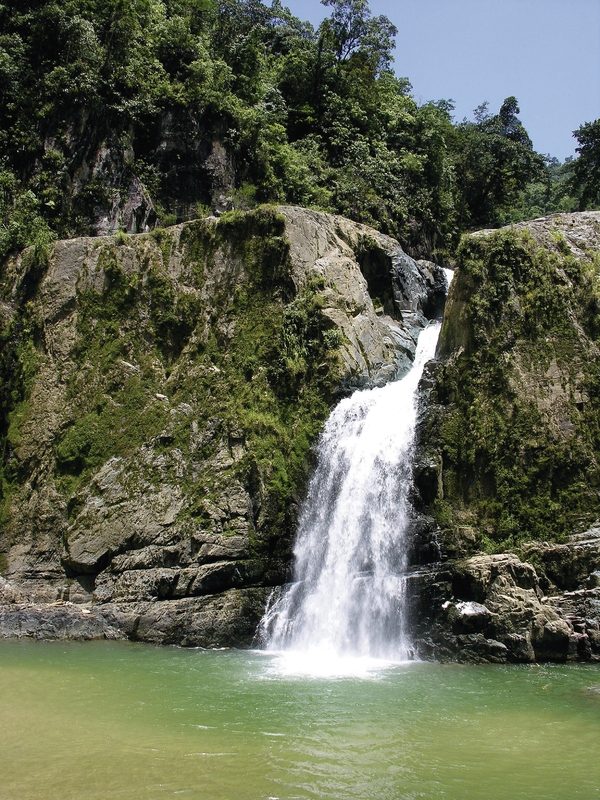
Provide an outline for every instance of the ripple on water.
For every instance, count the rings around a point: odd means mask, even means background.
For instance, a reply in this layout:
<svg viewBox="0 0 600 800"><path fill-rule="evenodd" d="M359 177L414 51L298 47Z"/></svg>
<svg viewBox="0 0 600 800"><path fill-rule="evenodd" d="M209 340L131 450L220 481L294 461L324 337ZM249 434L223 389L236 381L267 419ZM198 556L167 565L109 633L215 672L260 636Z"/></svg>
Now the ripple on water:
<svg viewBox="0 0 600 800"><path fill-rule="evenodd" d="M314 660L303 675L301 663L280 660L280 654L170 650L118 643L45 645L0 642L0 751L2 755L1 800L104 800L157 800L176 795L205 800L385 800L592 800L600 785L600 706L597 701L600 673L598 666L482 667L413 663L404 666L385 662L328 662L315 675Z"/></svg>

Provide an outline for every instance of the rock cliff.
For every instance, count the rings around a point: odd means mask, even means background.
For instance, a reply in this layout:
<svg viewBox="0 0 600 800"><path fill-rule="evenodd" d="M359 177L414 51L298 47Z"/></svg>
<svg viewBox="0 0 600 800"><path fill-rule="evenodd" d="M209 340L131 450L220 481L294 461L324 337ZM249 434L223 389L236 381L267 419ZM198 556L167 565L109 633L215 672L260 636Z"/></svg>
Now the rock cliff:
<svg viewBox="0 0 600 800"><path fill-rule="evenodd" d="M415 499L421 515L416 524L415 562L420 562L410 581L422 655L447 658L506 661L600 659L600 532L597 525L600 509L600 212L555 215L494 232L485 231L466 237L459 251L457 272L449 296L436 360L424 378L415 470Z"/></svg>
<svg viewBox="0 0 600 800"><path fill-rule="evenodd" d="M291 207L265 208L244 214L235 212L143 234L58 241L49 256L30 250L3 266L0 287L1 358L0 635L54 638L128 637L153 642L203 646L249 643L270 587L286 580L297 507L311 462L311 448L335 399L354 387L384 382L407 369L414 353L416 335L427 319L441 313L446 286L440 268L408 258L393 239L341 218Z"/></svg>

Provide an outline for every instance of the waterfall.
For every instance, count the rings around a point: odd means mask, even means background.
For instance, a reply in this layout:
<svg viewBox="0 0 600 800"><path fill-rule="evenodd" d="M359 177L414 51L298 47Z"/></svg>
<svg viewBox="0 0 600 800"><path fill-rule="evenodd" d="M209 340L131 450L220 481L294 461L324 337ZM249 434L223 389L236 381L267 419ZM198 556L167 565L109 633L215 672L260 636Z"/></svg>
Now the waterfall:
<svg viewBox="0 0 600 800"><path fill-rule="evenodd" d="M294 582L272 596L259 629L269 651L289 651L318 666L345 657L403 661L410 656L410 642L406 628L403 575L407 566L407 531L409 521L413 442L417 411L417 389L426 362L433 358L441 324L435 322L420 332L413 367L404 377L381 388L359 391L339 403L330 415L318 444L317 463L301 512L295 547Z"/></svg>

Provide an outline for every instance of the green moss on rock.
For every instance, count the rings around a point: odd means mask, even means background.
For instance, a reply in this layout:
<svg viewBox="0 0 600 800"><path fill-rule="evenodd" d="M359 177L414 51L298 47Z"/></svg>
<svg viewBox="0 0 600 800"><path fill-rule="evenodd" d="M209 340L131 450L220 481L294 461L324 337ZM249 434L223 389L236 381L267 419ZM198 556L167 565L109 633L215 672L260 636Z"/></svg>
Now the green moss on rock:
<svg viewBox="0 0 600 800"><path fill-rule="evenodd" d="M64 423L54 444L55 480L73 517L79 510L78 495L107 460L116 457L127 460L128 468L152 486L171 483L181 489L185 501L179 517L203 528L211 505L222 503L231 486L241 486L255 504L251 551L264 558L277 548L282 532L291 533L296 505L308 472L310 449L330 408L339 377L336 352L339 341L331 321L324 315L319 282L313 279L297 294L293 284L283 218L273 208L263 207L251 212L224 215L220 220L203 220L118 243L108 240L93 245L95 255L78 283L74 342L66 378ZM143 447L153 456L139 457Z"/></svg>
<svg viewBox="0 0 600 800"><path fill-rule="evenodd" d="M455 530L467 524L480 532L480 544L490 550L506 549L525 539L559 539L597 517L600 504L600 375L598 311L600 302L598 261L575 258L568 247L542 247L527 231L507 230L465 238L458 253L459 266L440 340L440 351L446 362L438 368L435 398L444 408L435 436L441 453L443 494L435 503L434 512L441 526Z"/></svg>
<svg viewBox="0 0 600 800"><path fill-rule="evenodd" d="M40 364L40 352L36 344L40 335L32 304L27 302L21 318L7 318L2 321L0 336L0 384L2 388L0 395L0 525L4 524L9 515L12 497L21 477L19 463L14 457L14 452L21 442L23 424L30 416L30 406L29 399Z"/></svg>

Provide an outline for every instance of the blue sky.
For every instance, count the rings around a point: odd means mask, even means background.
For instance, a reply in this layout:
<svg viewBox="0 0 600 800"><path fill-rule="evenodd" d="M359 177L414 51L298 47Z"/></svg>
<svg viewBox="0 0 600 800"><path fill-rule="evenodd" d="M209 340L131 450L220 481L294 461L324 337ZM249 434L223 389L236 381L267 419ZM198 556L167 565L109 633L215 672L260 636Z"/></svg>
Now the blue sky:
<svg viewBox="0 0 600 800"><path fill-rule="evenodd" d="M571 134L580 124L600 117L600 0L395 0L371 0L371 13L387 15L398 29L395 71L411 80L415 98L420 102L438 99L453 99L456 105L455 118L471 117L472 109L487 99L493 112L497 111L504 97L515 95L520 102L521 117L538 151L562 158L573 154L576 143ZM329 11L316 0L283 0L295 15L317 24Z"/></svg>

